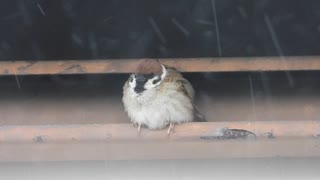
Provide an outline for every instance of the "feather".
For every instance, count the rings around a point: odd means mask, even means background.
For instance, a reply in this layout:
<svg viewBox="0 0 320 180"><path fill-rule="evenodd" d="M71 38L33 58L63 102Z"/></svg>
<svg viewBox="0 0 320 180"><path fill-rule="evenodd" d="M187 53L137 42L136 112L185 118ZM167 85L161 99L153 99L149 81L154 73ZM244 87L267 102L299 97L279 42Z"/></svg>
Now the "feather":
<svg viewBox="0 0 320 180"><path fill-rule="evenodd" d="M206 118L205 118L199 110L199 108L194 104L193 103L194 111L194 122L207 122Z"/></svg>
<svg viewBox="0 0 320 180"><path fill-rule="evenodd" d="M192 101L193 101L193 98L194 94L190 94L192 93L190 91L188 92L186 87L184 86L189 85L189 82L185 79L180 79L175 81L179 83L179 87L178 90L182 92ZM205 118L199 110L199 108L192 102L194 114L194 121L197 122L207 122L206 118Z"/></svg>

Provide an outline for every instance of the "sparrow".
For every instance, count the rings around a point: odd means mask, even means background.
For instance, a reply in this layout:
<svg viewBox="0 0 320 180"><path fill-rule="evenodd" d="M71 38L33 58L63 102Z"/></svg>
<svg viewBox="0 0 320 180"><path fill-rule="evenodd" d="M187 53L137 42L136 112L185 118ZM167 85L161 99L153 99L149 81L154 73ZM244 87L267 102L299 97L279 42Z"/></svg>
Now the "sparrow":
<svg viewBox="0 0 320 180"><path fill-rule="evenodd" d="M138 132L140 135L141 127L145 127L151 129L162 129L168 127L167 134L169 135L173 129L175 124L177 124L195 121L201 122L206 121L203 115L199 112L198 108L194 105L194 98L195 92L189 81L183 77L181 73L174 68L161 64L158 60L152 59L143 59L138 64L134 73L130 75L129 79L125 83L123 87L123 96L122 100L124 105L125 110L133 124L138 127Z"/></svg>

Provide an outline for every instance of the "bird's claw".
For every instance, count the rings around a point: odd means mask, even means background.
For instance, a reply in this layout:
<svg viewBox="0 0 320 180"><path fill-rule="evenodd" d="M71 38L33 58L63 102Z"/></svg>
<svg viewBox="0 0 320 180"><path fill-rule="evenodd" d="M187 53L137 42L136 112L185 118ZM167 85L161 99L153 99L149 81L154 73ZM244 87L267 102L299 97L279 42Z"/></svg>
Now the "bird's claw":
<svg viewBox="0 0 320 180"><path fill-rule="evenodd" d="M168 130L167 131L167 135L170 135L172 131L173 133L174 129L174 123L170 123L169 126Z"/></svg>
<svg viewBox="0 0 320 180"><path fill-rule="evenodd" d="M141 124L138 124L138 130L137 128L138 134L139 136L141 132Z"/></svg>

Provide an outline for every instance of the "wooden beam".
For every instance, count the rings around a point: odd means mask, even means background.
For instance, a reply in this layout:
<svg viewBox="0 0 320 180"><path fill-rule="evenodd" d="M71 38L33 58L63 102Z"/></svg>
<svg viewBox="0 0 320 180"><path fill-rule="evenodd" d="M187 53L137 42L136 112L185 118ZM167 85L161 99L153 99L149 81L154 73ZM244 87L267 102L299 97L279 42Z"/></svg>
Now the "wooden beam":
<svg viewBox="0 0 320 180"><path fill-rule="evenodd" d="M253 141L230 140L226 141L177 141L169 142L163 141L141 142L120 142L116 143L100 142L66 143L14 143L5 143L0 145L0 162L32 162L36 161L40 162L47 161L73 161L102 160L146 160L169 159L201 159L230 158L255 158L304 157L320 157L320 143L319 139L311 138L299 138L295 139L279 138L274 139L265 139Z"/></svg>
<svg viewBox="0 0 320 180"><path fill-rule="evenodd" d="M168 141L191 140L201 140L210 139L216 137L221 128L242 129L250 131L256 134L257 138L272 137L270 138L291 137L317 137L320 133L320 121L251 121L253 122L246 121L244 122L217 122L195 123L189 123L176 125L173 133L167 136L166 129L160 130L149 130L143 128L140 136L137 132L137 129L132 126L132 124L96 124L62 125L42 125L20 126L0 126L0 143L41 143L72 142L103 141L107 142L132 141L146 141L163 140Z"/></svg>
<svg viewBox="0 0 320 180"><path fill-rule="evenodd" d="M298 157L320 157L320 146L319 135L320 121L278 121L272 122L260 121L254 122L221 122L199 123L190 123L177 125L174 132L169 136L166 135L166 130L151 130L143 129L139 136L137 130L130 124L55 125L35 126L4 126L0 127L0 162L35 161L61 161L94 160L140 160L163 159L203 159L226 158ZM233 139L229 140L217 138L217 129L224 127L249 130L258 136L253 139Z"/></svg>
<svg viewBox="0 0 320 180"><path fill-rule="evenodd" d="M285 71L308 70L320 70L320 56L302 56L300 57L246 57L224 58L186 58L164 59L159 59L163 63L172 66L183 72L222 72L245 71ZM51 74L81 74L104 73L128 73L133 72L136 66L138 59L119 59L115 60L109 59L104 60L65 60L43 61L0 61L0 75L28 75Z"/></svg>

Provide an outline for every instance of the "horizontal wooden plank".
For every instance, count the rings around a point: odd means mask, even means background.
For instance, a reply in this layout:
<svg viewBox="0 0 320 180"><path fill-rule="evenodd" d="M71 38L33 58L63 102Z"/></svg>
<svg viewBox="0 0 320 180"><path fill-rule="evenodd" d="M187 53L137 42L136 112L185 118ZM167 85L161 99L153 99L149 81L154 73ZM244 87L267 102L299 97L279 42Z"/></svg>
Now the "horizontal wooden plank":
<svg viewBox="0 0 320 180"><path fill-rule="evenodd" d="M103 124L69 125L21 126L4 126L0 127L0 162L29 161L63 161L86 160L138 160L161 159L201 159L224 158L249 158L272 157L320 157L320 142L319 135L320 121L258 121L254 122L221 122L199 123L190 123L177 125L173 133L167 136L166 130L151 130L143 129L139 136L136 129L130 124ZM228 140L219 138L218 130L224 127L248 130L256 134L258 138L250 139L234 139Z"/></svg>
<svg viewBox="0 0 320 180"><path fill-rule="evenodd" d="M17 126L0 126L0 143L41 143L64 142L73 142L100 141L112 142L127 141L144 141L163 140L167 141L192 140L200 140L214 138L221 132L221 128L242 129L255 133L258 138L267 137L277 138L282 137L314 137L320 134L320 121L245 121L241 122L217 122L195 123L189 123L176 125L173 133L168 136L166 133L166 129L160 130L150 130L143 128L140 134L138 134L137 129L130 124L96 124L62 125L49 125Z"/></svg>
<svg viewBox="0 0 320 180"><path fill-rule="evenodd" d="M13 144L9 143L1 144L0 149L0 162L16 162L27 161L32 162L36 161L40 162L47 161L72 161L95 160L146 160L169 159L204 159L227 158L252 158L297 157L320 157L320 143L319 139L311 138L293 139L278 138L274 139L267 139L252 141L231 140L227 141L185 141L161 142L157 141L147 142L122 142L118 143L98 142L76 143L41 143Z"/></svg>
<svg viewBox="0 0 320 180"><path fill-rule="evenodd" d="M186 58L164 59L159 59L163 63L172 66L183 72L222 72L245 71L284 71L307 70L320 70L320 56L302 56L300 57L246 57L224 58ZM104 60L66 60L44 61L0 61L0 75L27 75L50 74L79 74L102 73L129 73L134 71L138 59L108 59Z"/></svg>

